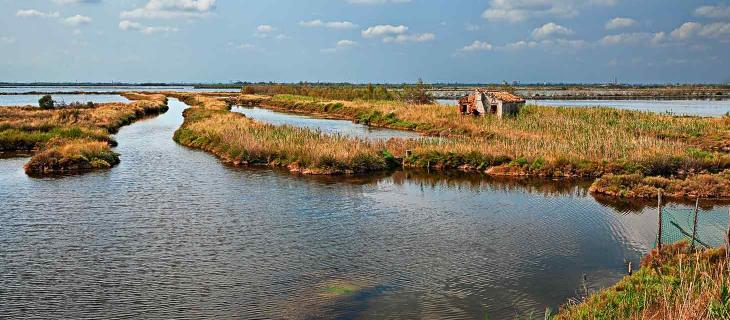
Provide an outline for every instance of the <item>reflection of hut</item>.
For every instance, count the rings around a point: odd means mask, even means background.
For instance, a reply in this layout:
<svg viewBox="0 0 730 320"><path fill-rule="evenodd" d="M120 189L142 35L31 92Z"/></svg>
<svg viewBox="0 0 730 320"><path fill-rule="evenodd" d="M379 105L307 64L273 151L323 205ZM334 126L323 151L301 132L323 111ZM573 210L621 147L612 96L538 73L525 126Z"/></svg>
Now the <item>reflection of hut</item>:
<svg viewBox="0 0 730 320"><path fill-rule="evenodd" d="M476 89L475 91L466 96L459 99L459 109L462 114L482 115L487 113L496 114L500 119L507 115L514 115L518 114L521 108L525 103L524 99L514 94L507 92L488 91L481 89Z"/></svg>

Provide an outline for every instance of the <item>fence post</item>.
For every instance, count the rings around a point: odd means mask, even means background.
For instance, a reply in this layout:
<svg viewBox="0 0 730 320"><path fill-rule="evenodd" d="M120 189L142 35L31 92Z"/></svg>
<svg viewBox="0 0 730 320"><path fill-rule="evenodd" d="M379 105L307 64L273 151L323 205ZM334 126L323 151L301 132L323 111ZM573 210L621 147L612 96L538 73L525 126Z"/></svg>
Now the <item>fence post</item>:
<svg viewBox="0 0 730 320"><path fill-rule="evenodd" d="M658 191L658 225L657 246L660 252L661 252L662 242L662 219L663 221L662 214L662 191L660 188Z"/></svg>
<svg viewBox="0 0 730 320"><path fill-rule="evenodd" d="M726 259L730 258L730 208L728 211L729 216L728 225L728 229L726 235L726 242L725 246L726 252Z"/></svg>
<svg viewBox="0 0 730 320"><path fill-rule="evenodd" d="M692 235L691 250L694 251L695 247L695 241L697 234L698 211L699 209L699 196L696 200L696 203L694 211L693 230Z"/></svg>

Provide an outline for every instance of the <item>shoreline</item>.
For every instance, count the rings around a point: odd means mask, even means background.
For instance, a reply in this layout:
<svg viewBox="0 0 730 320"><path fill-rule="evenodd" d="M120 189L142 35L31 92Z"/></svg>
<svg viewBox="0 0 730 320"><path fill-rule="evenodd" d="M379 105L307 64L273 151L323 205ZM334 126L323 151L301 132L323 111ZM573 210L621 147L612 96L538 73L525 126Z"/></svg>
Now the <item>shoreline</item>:
<svg viewBox="0 0 730 320"><path fill-rule="evenodd" d="M498 157L475 154L454 153L447 151L450 144L464 144L479 138L480 132L476 136L463 133L458 135L451 135L456 139L449 139L446 146L422 141L404 141L379 144L376 148L384 150L383 154L371 153L380 159L381 164L369 169L342 167L338 165L319 167L300 162L295 159L282 160L276 157L289 157L286 153L282 154L272 151L276 156L256 161L251 161L236 154L228 154L226 150L237 147L232 145L216 146L204 146L192 142L201 137L188 137L182 144L207 150L226 162L237 166L274 166L285 167L293 173L317 175L338 175L397 169L421 168L442 171L455 170L498 177L537 177L543 179L567 178L572 179L591 179L600 178L612 173L620 175L632 173L630 168L642 168L636 165L606 162L589 164L584 167L569 163L562 164L549 162L540 158L533 160L528 158ZM217 97L213 94L189 94L172 94L191 105L204 109L210 108L207 104L217 104L212 108L225 114L234 105L250 106L255 105L265 109L309 115L318 118L347 120L372 126L403 130L403 125L391 125L390 121L408 123L409 131L424 133L417 128L423 128L423 123L413 124L390 114L386 116L371 110L368 120L375 119L375 121L358 121L366 108L354 102L340 101L324 101L308 98L302 101L295 97L285 99L251 95ZM692 169L687 171L686 177L702 174L706 168L713 172L720 172L728 166L723 162L702 164L705 160L699 159L694 161L699 170ZM628 115L636 115L673 121L717 121L712 119L694 118L685 119L627 111L609 111ZM728 199L726 194L704 193L707 198ZM727 157L715 146L707 145L708 150L715 150L716 156ZM700 139L693 138L688 140L693 144L705 143ZM618 198L627 197L627 194L605 193ZM682 167L681 161L666 168ZM242 121L231 118L228 122L237 123ZM270 126L274 130L288 126ZM212 140L220 139L222 136L213 136ZM406 150L412 150L411 155L406 155ZM197 97L202 98L207 101L200 102ZM241 117L252 123L256 121ZM489 143L489 136L483 142ZM595 193L602 193L594 187ZM576 114L581 111L569 111ZM687 197L682 195L677 198Z"/></svg>

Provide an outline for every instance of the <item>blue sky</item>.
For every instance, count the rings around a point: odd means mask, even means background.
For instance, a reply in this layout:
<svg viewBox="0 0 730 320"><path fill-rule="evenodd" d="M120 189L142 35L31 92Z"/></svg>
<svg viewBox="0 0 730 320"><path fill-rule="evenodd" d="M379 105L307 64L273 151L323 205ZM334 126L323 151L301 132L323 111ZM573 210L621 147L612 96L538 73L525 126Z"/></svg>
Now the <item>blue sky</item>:
<svg viewBox="0 0 730 320"><path fill-rule="evenodd" d="M429 82L607 82L615 77L626 83L713 82L730 82L730 1L633 0L231 0L0 0L0 81L250 81L283 81L412 82L420 77Z"/></svg>

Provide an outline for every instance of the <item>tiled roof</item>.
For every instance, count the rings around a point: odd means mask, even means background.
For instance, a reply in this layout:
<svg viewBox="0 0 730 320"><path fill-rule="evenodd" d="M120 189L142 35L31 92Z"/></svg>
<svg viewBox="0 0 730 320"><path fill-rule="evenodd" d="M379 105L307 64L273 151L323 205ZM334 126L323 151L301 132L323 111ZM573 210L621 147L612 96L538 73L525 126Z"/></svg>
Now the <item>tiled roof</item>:
<svg viewBox="0 0 730 320"><path fill-rule="evenodd" d="M526 101L521 97L516 95L509 92L503 91L489 91L485 89L477 89L477 91L486 94L491 97L494 98L498 99L504 102L511 103L523 103Z"/></svg>
<svg viewBox="0 0 730 320"><path fill-rule="evenodd" d="M511 103L524 103L525 101L524 99L514 94L507 92L488 92L487 94L491 96L504 102Z"/></svg>

